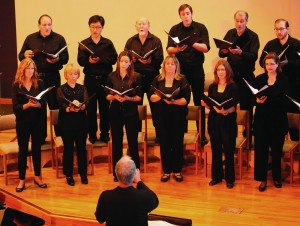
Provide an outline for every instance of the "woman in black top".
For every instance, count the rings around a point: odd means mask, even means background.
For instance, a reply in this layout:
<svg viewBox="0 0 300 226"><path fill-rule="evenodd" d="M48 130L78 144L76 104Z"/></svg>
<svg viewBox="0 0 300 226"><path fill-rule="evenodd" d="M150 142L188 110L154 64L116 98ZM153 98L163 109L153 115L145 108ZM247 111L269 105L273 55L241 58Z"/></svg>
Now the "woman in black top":
<svg viewBox="0 0 300 226"><path fill-rule="evenodd" d="M202 101L202 105L206 106L210 110L208 118L208 131L211 140L212 154L212 180L208 183L211 187L221 182L224 177L228 188L233 188L235 179L234 162L234 156L236 141L237 130L236 117L237 117L236 110L236 106L238 102L238 88L232 79L233 73L229 64L226 60L220 59L216 64L214 70L214 81L209 87L208 96L219 103L222 103L228 100L224 106L218 107ZM224 173L222 159L222 153L225 153L225 176Z"/></svg>
<svg viewBox="0 0 300 226"><path fill-rule="evenodd" d="M36 96L45 89L42 80L38 80L38 74L36 66L34 62L31 58L25 58L20 64L17 70L12 90L13 111L16 116L16 131L18 139L19 150L18 157L19 183L16 188L16 192L22 192L25 188L25 178L27 162L28 148L28 144L31 135L32 147L32 154L34 169L34 183L42 188L46 188L48 186L42 182L41 173L41 146L43 138L40 131L43 126L42 123L42 114L43 110L46 106L46 102L42 100L36 101L32 99L28 99L25 94L32 96Z"/></svg>
<svg viewBox="0 0 300 226"><path fill-rule="evenodd" d="M133 88L133 90L123 95L120 95L112 91L108 91L107 99L110 103L109 114L110 112L110 121L112 140L113 173L115 182L119 181L118 180L115 173L115 165L122 156L123 142L123 127L125 126L128 142L128 151L138 169L140 168L140 163L138 149L138 136L139 126L138 103L141 99L142 95L141 83L141 79L140 75L134 72L134 68L132 62L132 56L127 51L123 51L118 55L117 66L117 70L109 74L107 81L107 87L111 88L119 92L123 92L129 89Z"/></svg>
<svg viewBox="0 0 300 226"><path fill-rule="evenodd" d="M266 85L270 86L266 91L266 96L256 97L256 109L254 118L255 164L254 179L262 183L258 186L259 191L264 191L267 186L267 180L268 162L269 150L271 150L272 162L272 175L275 187L280 188L282 187L281 178L281 160L282 152L285 136L288 130L288 126L285 94L288 94L288 80L281 72L280 61L278 57L275 53L271 52L266 55L264 59L264 65L265 73L257 76L255 80L255 87L259 89Z"/></svg>
<svg viewBox="0 0 300 226"><path fill-rule="evenodd" d="M191 91L190 90L190 86L185 78L180 73L180 67L179 62L175 56L167 56L163 62L162 73L154 79L150 93L150 99L152 102L156 102L159 114L157 115L158 119L158 131L160 139L160 146L162 167L164 173L161 178L161 182L167 182L170 177L170 173L174 173L175 180L179 182L183 181L183 177L181 173L183 162L183 143L184 133L186 130L186 116L188 111L187 106L190 100ZM165 98L156 91L159 90L166 94L171 94L179 87L179 93L170 99Z"/></svg>
<svg viewBox="0 0 300 226"><path fill-rule="evenodd" d="M57 96L59 105L59 109L58 124L61 130L61 134L64 145L63 158L63 172L66 176L67 184L74 187L75 183L73 176L73 164L74 142L76 147L78 167L78 171L81 177L81 182L84 184L88 184L87 173L87 155L86 150L87 128L86 105L81 103L86 103L88 99L86 88L82 85L76 83L80 75L79 67L74 64L71 63L67 64L64 72L64 76L67 82L58 88L57 92Z"/></svg>

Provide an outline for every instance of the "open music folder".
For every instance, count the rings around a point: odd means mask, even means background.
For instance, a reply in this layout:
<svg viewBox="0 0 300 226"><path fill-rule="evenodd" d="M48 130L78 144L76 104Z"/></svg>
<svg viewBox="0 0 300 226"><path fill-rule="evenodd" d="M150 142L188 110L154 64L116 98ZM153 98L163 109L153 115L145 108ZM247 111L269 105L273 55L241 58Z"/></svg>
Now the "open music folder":
<svg viewBox="0 0 300 226"><path fill-rule="evenodd" d="M220 103L214 99L204 94L202 100L203 98L203 100L206 104L207 105L211 108L214 106L215 106L219 109L223 108L226 109L227 109L235 105L236 104L233 98L230 98Z"/></svg>

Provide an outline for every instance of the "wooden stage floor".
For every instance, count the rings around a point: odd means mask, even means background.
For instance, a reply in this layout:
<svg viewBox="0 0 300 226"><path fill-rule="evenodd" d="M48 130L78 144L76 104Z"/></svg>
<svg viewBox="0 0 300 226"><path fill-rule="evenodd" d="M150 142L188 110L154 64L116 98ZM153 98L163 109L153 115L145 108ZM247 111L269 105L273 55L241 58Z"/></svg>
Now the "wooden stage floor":
<svg viewBox="0 0 300 226"><path fill-rule="evenodd" d="M197 177L195 173L194 163L191 161L185 165L183 170L184 180L181 184L172 179L166 183L160 182L159 161L154 156L148 165L148 172L140 174L144 182L158 194L160 204L152 213L192 219L194 225L215 225L220 226L235 225L252 226L256 225L277 226L287 225L292 226L300 225L300 178L297 174L292 185L288 183L288 178L284 181L282 189L275 189L270 176L267 189L264 193L257 190L258 183L253 180L253 167L249 171L243 170L243 180L236 180L234 189L227 189L225 181L213 187L208 186L211 177L205 178L203 167ZM5 195L7 205L44 218L48 225L97 225L94 214L99 194L104 190L113 188L118 185L113 180L112 174L108 174L107 158L103 157L96 157L95 174L89 177L89 185L81 185L79 176L75 175L76 186L68 186L64 178L56 178L55 171L51 167L43 168L42 172L44 180L48 185L47 189L38 188L33 182L33 172L27 172L26 189L21 193L16 193L15 188L18 182L17 171L10 172L9 183L6 187L3 182L3 174L0 174L1 187L0 191Z"/></svg>

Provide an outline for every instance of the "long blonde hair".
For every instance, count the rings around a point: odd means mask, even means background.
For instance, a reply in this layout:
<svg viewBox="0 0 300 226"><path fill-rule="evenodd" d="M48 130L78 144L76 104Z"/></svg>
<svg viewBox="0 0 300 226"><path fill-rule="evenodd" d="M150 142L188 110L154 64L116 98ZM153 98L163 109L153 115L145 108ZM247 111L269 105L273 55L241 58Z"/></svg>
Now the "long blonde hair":
<svg viewBox="0 0 300 226"><path fill-rule="evenodd" d="M162 80L164 79L166 75L165 66L166 62L170 59L172 59L175 64L176 68L175 74L175 78L176 80L180 80L183 76L180 73L180 64L178 60L175 55L171 55L169 56L168 56L164 59L162 67L161 73L158 78L158 80Z"/></svg>
<svg viewBox="0 0 300 226"><path fill-rule="evenodd" d="M30 58L24 58L20 63L15 76L14 84L18 83L20 88L24 85L25 77L25 72L26 68L28 68L30 64L32 64L34 68L34 72L32 77L31 78L32 83L34 88L37 88L38 86L38 74L36 65L34 61Z"/></svg>

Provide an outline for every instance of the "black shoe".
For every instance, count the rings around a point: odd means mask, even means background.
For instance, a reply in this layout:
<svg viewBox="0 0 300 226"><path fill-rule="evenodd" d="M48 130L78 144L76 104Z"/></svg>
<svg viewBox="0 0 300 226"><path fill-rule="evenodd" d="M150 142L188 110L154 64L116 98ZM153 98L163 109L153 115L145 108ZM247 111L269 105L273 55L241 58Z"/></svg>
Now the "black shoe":
<svg viewBox="0 0 300 226"><path fill-rule="evenodd" d="M277 188L282 188L282 183L280 181L274 180L274 186Z"/></svg>
<svg viewBox="0 0 300 226"><path fill-rule="evenodd" d="M201 146L206 146L204 145L208 144L208 139L204 136L202 136L201 141Z"/></svg>
<svg viewBox="0 0 300 226"><path fill-rule="evenodd" d="M84 176L81 176L81 180L82 184L88 184L88 179L86 175L82 175Z"/></svg>
<svg viewBox="0 0 300 226"><path fill-rule="evenodd" d="M113 180L115 181L113 182L118 182L118 179L115 175Z"/></svg>
<svg viewBox="0 0 300 226"><path fill-rule="evenodd" d="M75 182L72 176L68 177L66 177L67 183L68 185L73 186L75 185Z"/></svg>
<svg viewBox="0 0 300 226"><path fill-rule="evenodd" d="M161 182L166 182L170 179L170 175L168 174L163 174L161 177Z"/></svg>
<svg viewBox="0 0 300 226"><path fill-rule="evenodd" d="M266 190L267 186L267 182L266 181L262 181L258 188L259 191L262 192Z"/></svg>
<svg viewBox="0 0 300 226"><path fill-rule="evenodd" d="M182 182L183 181L183 177L181 173L176 173L175 172L174 177L177 182Z"/></svg>
<svg viewBox="0 0 300 226"><path fill-rule="evenodd" d="M209 182L209 186L213 186L221 182L223 180L212 180Z"/></svg>
<svg viewBox="0 0 300 226"><path fill-rule="evenodd" d="M35 179L34 182L38 187L43 188L47 188L47 184L43 183L44 184L39 184Z"/></svg>
<svg viewBox="0 0 300 226"><path fill-rule="evenodd" d="M24 187L16 187L16 192L22 192L25 188L25 182L23 186Z"/></svg>
<svg viewBox="0 0 300 226"><path fill-rule="evenodd" d="M232 189L234 187L234 183L232 182L227 182L226 184L227 188Z"/></svg>
<svg viewBox="0 0 300 226"><path fill-rule="evenodd" d="M105 142L103 143L108 143L110 141L110 137L107 135L105 136L100 136L100 141Z"/></svg>
<svg viewBox="0 0 300 226"><path fill-rule="evenodd" d="M89 136L89 139L90 143L94 144L96 142L97 138L96 136Z"/></svg>

